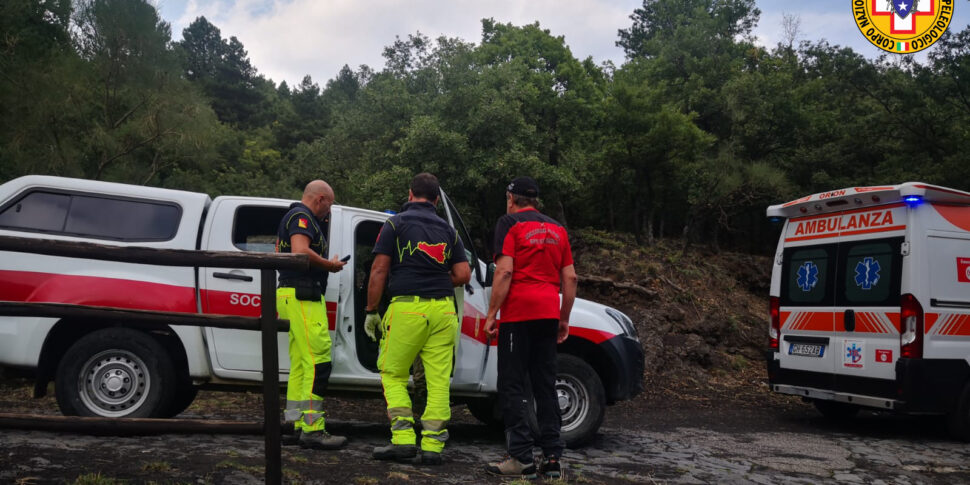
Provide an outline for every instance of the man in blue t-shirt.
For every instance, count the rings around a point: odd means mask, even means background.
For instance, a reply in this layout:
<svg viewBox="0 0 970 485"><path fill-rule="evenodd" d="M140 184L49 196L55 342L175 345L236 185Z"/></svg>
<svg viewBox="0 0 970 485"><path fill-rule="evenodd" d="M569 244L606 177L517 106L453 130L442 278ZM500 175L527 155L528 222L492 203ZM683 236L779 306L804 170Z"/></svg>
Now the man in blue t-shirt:
<svg viewBox="0 0 970 485"><path fill-rule="evenodd" d="M391 445L374 449L373 456L378 459L407 459L417 454L413 414L407 388L410 367L419 355L424 367L427 388L427 404L422 417L421 461L425 464L439 464L448 433L446 427L450 417L449 383L454 349L459 327L453 289L470 281L470 269L464 247L455 230L436 214L435 207L439 199L440 189L437 179L430 173L421 173L414 177L410 186L408 202L400 213L390 218L383 226L373 251L376 256L371 270L366 308L365 331L372 339L376 339L376 328L380 325L382 334L378 362L391 425ZM389 274L388 291L391 301L382 321L376 312Z"/></svg>

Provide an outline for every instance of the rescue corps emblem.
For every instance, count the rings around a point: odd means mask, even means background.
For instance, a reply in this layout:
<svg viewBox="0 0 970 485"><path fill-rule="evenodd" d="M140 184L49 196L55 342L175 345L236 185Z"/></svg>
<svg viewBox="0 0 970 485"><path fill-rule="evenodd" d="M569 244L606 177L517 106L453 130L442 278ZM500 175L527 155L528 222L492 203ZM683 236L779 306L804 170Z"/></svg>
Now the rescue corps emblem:
<svg viewBox="0 0 970 485"><path fill-rule="evenodd" d="M887 52L906 54L923 50L933 45L947 29L953 16L954 0L851 0L855 21L861 33L874 45Z"/></svg>

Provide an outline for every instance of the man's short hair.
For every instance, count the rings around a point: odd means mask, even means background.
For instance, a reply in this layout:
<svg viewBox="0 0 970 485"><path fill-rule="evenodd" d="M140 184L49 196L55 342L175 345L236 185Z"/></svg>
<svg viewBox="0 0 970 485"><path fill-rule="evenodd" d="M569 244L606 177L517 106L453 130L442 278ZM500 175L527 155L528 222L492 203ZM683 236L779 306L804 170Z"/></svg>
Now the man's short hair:
<svg viewBox="0 0 970 485"><path fill-rule="evenodd" d="M437 178L432 174L424 172L415 176L412 180L410 185L410 189L413 195L418 198L422 198L432 202L438 199L440 192L440 186Z"/></svg>
<svg viewBox="0 0 970 485"><path fill-rule="evenodd" d="M510 193L513 203L518 207L529 207L538 208L538 199L535 197L529 197L521 195L515 194Z"/></svg>

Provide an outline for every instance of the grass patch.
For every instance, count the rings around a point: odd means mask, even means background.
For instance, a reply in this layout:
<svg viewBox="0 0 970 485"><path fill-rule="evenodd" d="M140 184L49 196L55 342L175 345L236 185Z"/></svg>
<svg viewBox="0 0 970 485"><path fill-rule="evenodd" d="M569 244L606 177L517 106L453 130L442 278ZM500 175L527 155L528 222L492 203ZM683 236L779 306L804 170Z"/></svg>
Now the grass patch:
<svg viewBox="0 0 970 485"><path fill-rule="evenodd" d="M147 472L170 472L173 468L168 462L160 461L155 461L153 462L149 462L142 465L141 470Z"/></svg>
<svg viewBox="0 0 970 485"><path fill-rule="evenodd" d="M358 485L377 485L379 482L377 478L371 477L355 477L353 481Z"/></svg>
<svg viewBox="0 0 970 485"><path fill-rule="evenodd" d="M733 355L731 362L731 367L736 371L741 371L748 367L749 363L748 359L741 355Z"/></svg>
<svg viewBox="0 0 970 485"><path fill-rule="evenodd" d="M293 463L305 464L309 462L308 458L302 455L292 455L286 457L288 461L295 462Z"/></svg>
<svg viewBox="0 0 970 485"><path fill-rule="evenodd" d="M96 473L91 473L79 476L73 481L74 485L120 485L124 483L124 481L114 478L102 476L100 472Z"/></svg>
<svg viewBox="0 0 970 485"><path fill-rule="evenodd" d="M265 472L262 466L255 466L245 465L231 461L222 461L216 465L216 469L233 469L256 475L261 475Z"/></svg>
<svg viewBox="0 0 970 485"><path fill-rule="evenodd" d="M282 470L282 476L290 481L294 481L298 480L302 478L299 472L295 470L289 469L284 467Z"/></svg>
<svg viewBox="0 0 970 485"><path fill-rule="evenodd" d="M387 478L390 479L395 479L402 480L406 481L410 479L409 475L406 474L402 472L394 471L392 471L387 474Z"/></svg>

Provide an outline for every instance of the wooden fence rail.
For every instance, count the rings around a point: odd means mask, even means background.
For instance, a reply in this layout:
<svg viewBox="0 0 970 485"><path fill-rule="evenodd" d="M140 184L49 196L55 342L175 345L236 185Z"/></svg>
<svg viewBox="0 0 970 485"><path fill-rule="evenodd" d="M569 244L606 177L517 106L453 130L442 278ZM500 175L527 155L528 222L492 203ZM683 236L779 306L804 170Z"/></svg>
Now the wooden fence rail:
<svg viewBox="0 0 970 485"><path fill-rule="evenodd" d="M303 270L309 268L309 258L304 255L201 251L106 245L81 242L0 236L0 251L22 252L54 256L167 266L204 267L229 267L261 270L261 314L259 318L218 315L206 315L171 312L160 312L39 302L0 302L0 316L37 316L57 318L82 317L123 325L139 326L178 325L261 331L264 411L264 421L261 429L265 437L265 482L272 484L281 484L281 439L277 332L288 330L288 322L277 319L276 311L276 269ZM242 430L256 430L254 423L225 424L203 423L198 420L140 420L120 418L107 420L114 431L161 430L166 422L172 424L169 428L210 429L214 432L238 433ZM55 416L32 416L38 428L64 429L64 423L74 421L79 429L98 427L87 418ZM0 421L0 426L16 427L23 426L23 419L11 418Z"/></svg>

